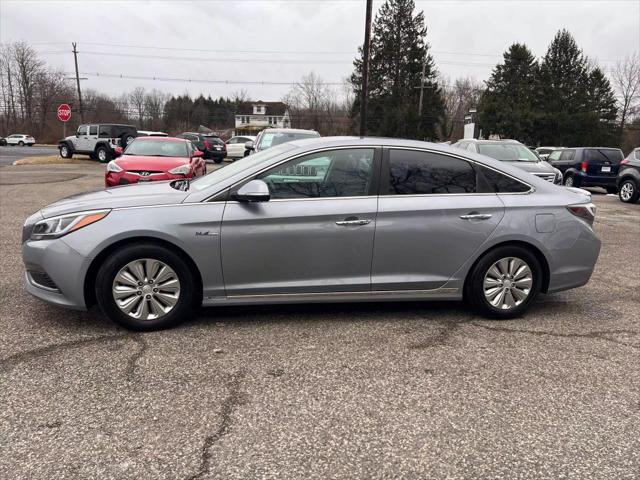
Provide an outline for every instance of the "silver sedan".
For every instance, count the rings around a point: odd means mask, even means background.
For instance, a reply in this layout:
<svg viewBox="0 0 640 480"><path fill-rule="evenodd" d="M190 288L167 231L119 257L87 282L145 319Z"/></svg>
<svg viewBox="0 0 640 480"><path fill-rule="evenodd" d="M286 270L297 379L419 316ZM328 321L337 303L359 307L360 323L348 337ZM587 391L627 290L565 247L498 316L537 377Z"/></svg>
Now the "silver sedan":
<svg viewBox="0 0 640 480"><path fill-rule="evenodd" d="M601 246L591 227L596 213L588 192L555 185L503 162L448 146L405 140L328 137L287 143L273 147L193 181L182 180L125 186L71 197L48 206L27 219L22 232L26 290L51 304L82 310L96 303L110 319L128 328L147 330L169 327L189 317L197 305L410 300L465 300L482 315L500 320L522 315L540 293L556 292L584 285L591 277Z"/></svg>

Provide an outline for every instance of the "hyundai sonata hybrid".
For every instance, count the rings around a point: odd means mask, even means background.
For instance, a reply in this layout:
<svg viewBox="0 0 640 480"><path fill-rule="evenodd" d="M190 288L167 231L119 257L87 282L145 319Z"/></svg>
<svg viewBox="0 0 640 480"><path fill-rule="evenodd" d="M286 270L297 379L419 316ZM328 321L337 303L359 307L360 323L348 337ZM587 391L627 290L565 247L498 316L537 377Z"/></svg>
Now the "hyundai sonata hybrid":
<svg viewBox="0 0 640 480"><path fill-rule="evenodd" d="M474 309L488 318L505 319L521 315L540 293L556 292L585 285L592 274L601 245L592 228L595 212L589 192L555 185L504 162L452 147L415 141L374 138L327 137L283 143L199 178L131 185L78 195L51 204L27 219L22 232L26 290L51 304L83 310L97 303L108 317L125 327L142 330L165 328L191 317L196 306L279 303L414 300L466 300Z"/></svg>

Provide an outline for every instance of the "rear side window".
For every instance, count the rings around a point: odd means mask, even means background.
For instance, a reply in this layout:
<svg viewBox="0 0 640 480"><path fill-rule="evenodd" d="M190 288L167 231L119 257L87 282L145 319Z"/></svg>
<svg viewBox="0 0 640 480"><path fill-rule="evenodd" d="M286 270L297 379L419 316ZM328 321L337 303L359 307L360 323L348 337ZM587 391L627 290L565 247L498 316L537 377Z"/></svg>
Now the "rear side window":
<svg viewBox="0 0 640 480"><path fill-rule="evenodd" d="M590 149L585 152L586 153L585 158L587 162L599 162L597 163L608 162L614 164L618 164L623 159L623 155L621 150L613 149Z"/></svg>
<svg viewBox="0 0 640 480"><path fill-rule="evenodd" d="M389 151L389 173L387 194L396 195L445 194L476 193L476 173L470 163L463 160L434 153L409 150L393 150Z"/></svg>
<svg viewBox="0 0 640 480"><path fill-rule="evenodd" d="M528 192L531 188L527 185L517 180L489 168L485 167L477 166L489 185L491 191L498 193L523 193Z"/></svg>
<svg viewBox="0 0 640 480"><path fill-rule="evenodd" d="M636 149L635 152L635 159L640 160L640 149Z"/></svg>
<svg viewBox="0 0 640 480"><path fill-rule="evenodd" d="M98 126L96 125L91 125L89 128L89 135L97 135L98 133Z"/></svg>

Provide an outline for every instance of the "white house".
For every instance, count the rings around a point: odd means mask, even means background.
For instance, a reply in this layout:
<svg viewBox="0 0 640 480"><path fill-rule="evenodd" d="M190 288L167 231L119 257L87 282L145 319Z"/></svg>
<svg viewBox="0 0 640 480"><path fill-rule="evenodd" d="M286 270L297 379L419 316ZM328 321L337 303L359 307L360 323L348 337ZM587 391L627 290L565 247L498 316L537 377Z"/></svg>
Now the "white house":
<svg viewBox="0 0 640 480"><path fill-rule="evenodd" d="M256 102L245 102L240 104L235 118L235 130L234 135L246 135L255 134L267 127L278 128L289 128L291 123L286 104L282 102L266 102L258 101Z"/></svg>

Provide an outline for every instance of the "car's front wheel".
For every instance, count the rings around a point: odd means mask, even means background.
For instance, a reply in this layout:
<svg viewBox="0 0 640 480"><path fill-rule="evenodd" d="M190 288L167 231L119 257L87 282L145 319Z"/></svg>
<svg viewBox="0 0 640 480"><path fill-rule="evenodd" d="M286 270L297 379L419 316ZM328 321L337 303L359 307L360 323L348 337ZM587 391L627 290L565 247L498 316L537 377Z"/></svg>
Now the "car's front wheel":
<svg viewBox="0 0 640 480"><path fill-rule="evenodd" d="M18 144L21 148L22 147L25 145L23 141L19 141Z"/></svg>
<svg viewBox="0 0 640 480"><path fill-rule="evenodd" d="M573 175L567 175L565 179L564 180L564 185L568 187L573 187L574 185L574 180Z"/></svg>
<svg viewBox="0 0 640 480"><path fill-rule="evenodd" d="M474 266L468 279L466 295L475 310L484 316L495 319L508 319L517 317L526 311L541 289L542 281L542 271L539 261L529 250L519 246L503 246L489 252Z"/></svg>
<svg viewBox="0 0 640 480"><path fill-rule="evenodd" d="M70 158L72 157L72 153L68 146L69 145L64 144L60 146L59 150L60 152L60 156L63 158Z"/></svg>
<svg viewBox="0 0 640 480"><path fill-rule="evenodd" d="M96 282L96 297L101 310L112 320L125 328L144 331L163 329L176 325L189 317L195 305L197 285L189 268L182 258L166 247L150 244L135 244L124 248L109 256L99 269Z"/></svg>
<svg viewBox="0 0 640 480"><path fill-rule="evenodd" d="M625 179L621 184L618 194L621 201L625 203L635 203L640 197L640 192L636 183L633 179Z"/></svg>

